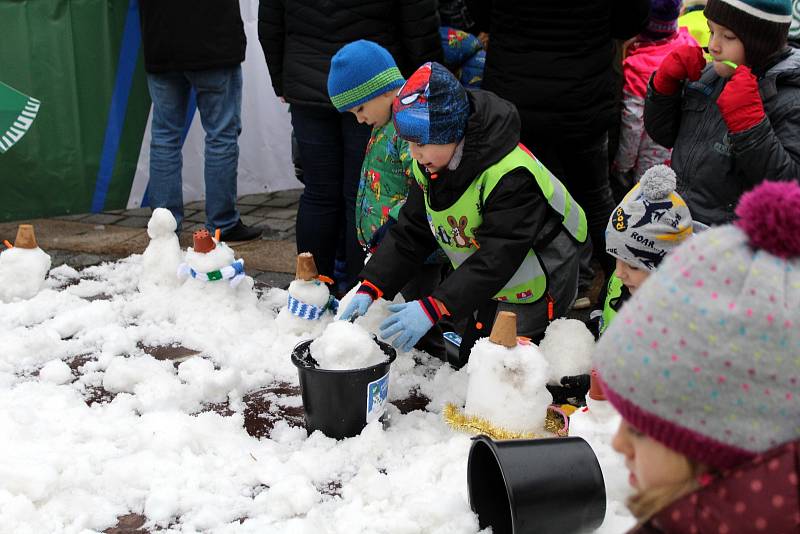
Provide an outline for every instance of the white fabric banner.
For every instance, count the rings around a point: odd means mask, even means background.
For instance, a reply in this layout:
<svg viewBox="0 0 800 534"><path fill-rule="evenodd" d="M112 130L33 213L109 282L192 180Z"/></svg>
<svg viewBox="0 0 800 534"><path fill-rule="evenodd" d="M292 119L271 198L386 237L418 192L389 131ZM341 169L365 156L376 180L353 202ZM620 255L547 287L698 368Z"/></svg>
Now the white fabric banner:
<svg viewBox="0 0 800 534"><path fill-rule="evenodd" d="M257 24L258 0L240 0L241 11L247 38L246 58L243 64L242 133L239 139L240 153L238 171L238 196L303 187L296 179L291 158L291 126L288 105L281 103L273 91L262 49L258 40ZM204 181L203 177L205 132L202 127L199 115L196 111L183 147L183 186L184 202L204 199ZM149 160L151 112L143 139L127 207L132 208L140 207L147 185L149 174Z"/></svg>

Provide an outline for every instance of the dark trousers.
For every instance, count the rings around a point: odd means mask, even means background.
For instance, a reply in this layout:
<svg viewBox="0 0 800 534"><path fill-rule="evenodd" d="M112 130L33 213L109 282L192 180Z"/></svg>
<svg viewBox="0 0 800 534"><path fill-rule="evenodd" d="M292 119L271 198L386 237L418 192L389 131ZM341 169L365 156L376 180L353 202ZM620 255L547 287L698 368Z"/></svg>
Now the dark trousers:
<svg viewBox="0 0 800 534"><path fill-rule="evenodd" d="M299 105L291 105L292 123L304 175L303 179L305 187L300 199L296 225L296 237L298 252L312 252L320 274L333 278L337 246L343 225L348 289L354 285L363 266L365 254L357 239L355 223L355 203L361 168L371 131L368 125L358 123L353 114Z"/></svg>
<svg viewBox="0 0 800 534"><path fill-rule="evenodd" d="M605 253L605 230L612 211L615 207L609 180L608 163L608 140L607 132L596 138L578 141L553 138L544 139L536 135L540 132L528 132L523 128L521 135L521 141L562 182L573 197L584 210L587 218L589 235L591 239L593 250L592 255L600 264L605 272L606 278L614 269L614 264L610 255ZM586 279L585 268L582 268L580 289L585 290L590 280Z"/></svg>

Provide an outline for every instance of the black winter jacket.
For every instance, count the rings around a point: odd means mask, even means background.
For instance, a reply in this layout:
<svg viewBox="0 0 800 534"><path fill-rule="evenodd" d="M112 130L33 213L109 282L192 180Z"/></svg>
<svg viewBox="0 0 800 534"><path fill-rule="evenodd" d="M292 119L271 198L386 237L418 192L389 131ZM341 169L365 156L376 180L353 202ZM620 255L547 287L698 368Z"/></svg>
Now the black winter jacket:
<svg viewBox="0 0 800 534"><path fill-rule="evenodd" d="M615 113L618 98L612 64L614 57L614 39L626 39L636 35L645 24L649 10L649 0L539 0L531 1L509 0L493 0L491 9L490 40L487 52L482 88L492 91L516 104L521 116L524 130L551 141L554 134L559 139L594 138L608 130Z"/></svg>
<svg viewBox="0 0 800 534"><path fill-rule="evenodd" d="M438 29L439 22L435 0L330 0L323 2L304 2L284 0L260 0L258 32L275 92L289 103L313 105L334 109L327 91L327 78L332 57L344 44L361 39L376 42L389 50L406 78L426 61L442 61L442 50Z"/></svg>
<svg viewBox="0 0 800 534"><path fill-rule="evenodd" d="M230 67L240 64L245 58L246 39L240 12L239 0L139 0L141 30L146 71L153 73L187 70L191 71Z"/></svg>
<svg viewBox="0 0 800 534"><path fill-rule="evenodd" d="M556 262L567 261L577 253L579 245L570 239L553 240L553 236L564 232L561 218L548 204L534 178L526 169L518 168L505 175L487 198L483 210L483 221L475 235L480 247L433 292L433 296L443 302L455 319L465 317L495 295L515 273L532 246L540 256L559 257ZM476 90L468 92L472 109L468 122L461 161L455 170L440 170L436 179L429 181L429 192L432 208L439 211L453 205L482 172L508 154L519 142L519 117L513 104L488 92ZM361 273L361 278L368 280L382 290L390 300L416 273L425 260L438 246L428 223L423 193L419 185L411 185L406 203L400 211L399 218ZM560 272L556 264L545 262L549 290L553 295L561 293L560 286L576 283L577 273ZM556 241L566 244L567 250L550 251ZM574 298L574 285L563 292Z"/></svg>
<svg viewBox="0 0 800 534"><path fill-rule="evenodd" d="M741 195L763 180L800 180L800 50L790 49L759 80L759 88L767 117L751 129L735 134L729 134L716 102L727 81L716 74L712 66L706 67L699 81L687 83L683 91L670 96L658 94L650 82L645 104L644 121L647 132L657 143L673 149L671 165L677 176L677 190L686 201L694 220L710 225L723 224L733 220L735 207Z"/></svg>

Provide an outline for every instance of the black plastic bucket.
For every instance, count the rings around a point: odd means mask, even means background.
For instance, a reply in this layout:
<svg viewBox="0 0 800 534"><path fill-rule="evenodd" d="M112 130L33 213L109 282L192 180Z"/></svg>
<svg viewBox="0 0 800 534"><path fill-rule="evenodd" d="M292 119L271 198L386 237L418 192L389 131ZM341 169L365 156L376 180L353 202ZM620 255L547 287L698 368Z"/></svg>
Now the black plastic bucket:
<svg viewBox="0 0 800 534"><path fill-rule="evenodd" d="M495 441L485 435L474 437L469 454L467 478L470 506L478 516L481 529L492 526L494 534L565 534L591 532L602 524L606 509L606 496L603 476L595 454L587 442L577 437L542 439Z"/></svg>
<svg viewBox="0 0 800 534"><path fill-rule="evenodd" d="M337 439L341 439L358 435L369 422L382 416L387 401L390 367L396 356L395 348L376 339L374 340L388 357L385 361L366 368L351 370L329 370L317 368L316 363L310 355L310 345L313 340L304 341L297 345L292 352L292 361L298 370L301 394L304 407L306 428L309 433L319 429L327 436Z"/></svg>

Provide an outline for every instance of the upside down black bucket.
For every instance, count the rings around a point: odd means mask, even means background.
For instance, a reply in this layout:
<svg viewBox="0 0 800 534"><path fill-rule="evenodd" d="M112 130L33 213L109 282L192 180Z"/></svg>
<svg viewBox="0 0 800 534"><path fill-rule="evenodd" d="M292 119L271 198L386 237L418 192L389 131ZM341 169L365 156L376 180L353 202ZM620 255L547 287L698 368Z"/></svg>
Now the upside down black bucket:
<svg viewBox="0 0 800 534"><path fill-rule="evenodd" d="M301 394L304 407L306 428L309 433L319 429L327 436L337 439L341 439L358 435L368 423L381 417L387 404L390 366L396 357L396 351L389 345L376 339L376 342L387 357L385 361L366 368L351 370L330 370L318 368L310 353L311 340L303 341L295 347L292 353L292 361L298 370Z"/></svg>
<svg viewBox="0 0 800 534"><path fill-rule="evenodd" d="M591 532L602 524L606 509L606 497L603 476L594 452L585 440L577 437L495 441L485 435L475 437L469 453L467 478L470 506L478 516L481 529L492 526L494 534L565 534Z"/></svg>

